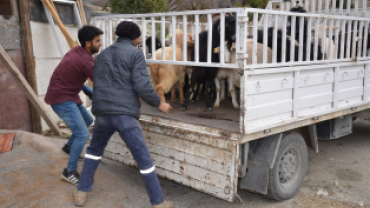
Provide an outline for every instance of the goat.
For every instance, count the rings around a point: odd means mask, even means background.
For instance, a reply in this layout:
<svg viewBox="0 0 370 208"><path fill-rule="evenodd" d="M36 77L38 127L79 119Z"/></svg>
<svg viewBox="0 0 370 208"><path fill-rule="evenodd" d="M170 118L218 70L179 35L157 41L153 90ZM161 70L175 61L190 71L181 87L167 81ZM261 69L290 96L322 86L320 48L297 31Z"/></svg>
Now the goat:
<svg viewBox="0 0 370 208"><path fill-rule="evenodd" d="M240 87L240 75L236 69L224 68L220 68L216 78L215 79L217 97L215 102L214 107L219 107L220 99L220 86L219 79L227 79L230 95L231 93L233 106L237 110L239 108L238 104L236 100L236 95L234 86ZM235 63L236 59L236 49L234 43L230 48L227 46L224 53L225 63ZM247 64L251 64L253 56L251 55L253 52L253 39L246 39L247 50L246 54L250 54L246 60ZM257 63L263 63L263 44L257 42ZM272 52L271 48L267 48L267 63L272 63Z"/></svg>
<svg viewBox="0 0 370 208"><path fill-rule="evenodd" d="M148 51L150 54L154 54L152 52L152 37L150 36L146 39L145 43L146 41L146 46L148 47ZM160 41L156 36L155 38L155 51L161 48L161 45Z"/></svg>
<svg viewBox="0 0 370 208"><path fill-rule="evenodd" d="M325 38L325 42L324 51L325 51L324 56L325 59L335 59L336 53L335 55L336 51L334 40L333 42L332 37L328 37L328 34ZM322 49L322 41L324 37L323 36L323 25L319 25L318 30L318 44ZM311 27L312 37L314 37L315 32L315 27ZM328 26L326 26L326 34L330 33L329 32L330 27ZM334 26L332 28L333 32L334 31L338 29L338 27ZM332 56L328 57L329 53L329 49L331 55ZM330 48L331 46L331 50Z"/></svg>
<svg viewBox="0 0 370 208"><path fill-rule="evenodd" d="M193 69L192 74L191 81L191 85L185 101L181 109L184 110L186 109L189 103L190 97L193 93L193 100L196 99L199 92L199 87L202 82L205 81L206 99L206 106L208 110L212 110L212 105L210 101L210 97L212 85L217 75L218 71L218 67L204 67L198 66ZM220 46L220 19L213 24L212 29L212 50L211 61L217 63L219 62L219 58L218 53L215 53L215 49ZM227 16L225 19L225 38L230 44L236 40L236 35L235 37L236 29L236 23L235 18L231 16ZM204 31L199 34L199 62L207 62L207 53L208 35L208 31ZM195 83L198 86L195 92Z"/></svg>
<svg viewBox="0 0 370 208"><path fill-rule="evenodd" d="M283 41L283 34L282 30L278 29L277 32L277 36L276 41L277 39L276 47L277 45L276 56L276 60L278 63L285 59L285 62L294 61L299 61L299 45L297 41L298 40L292 40L290 36L286 35L285 43L285 57L282 57ZM273 49L273 32L274 28L270 27L267 31L268 32L267 36L267 47ZM257 35L257 42L262 44L266 44L263 41L264 32L262 30L258 30ZM303 44L303 48L302 53L303 51L302 61L306 61L306 47L307 49L305 42ZM320 45L319 44L317 54L318 59L319 61L322 57L322 53ZM291 45L294 44L294 49L293 60L291 60ZM311 50L310 59L310 60L314 60L314 50ZM311 43L311 48L313 48L315 44Z"/></svg>
<svg viewBox="0 0 370 208"><path fill-rule="evenodd" d="M337 53L338 51L337 57L340 58L341 50L341 44L342 36L344 36L344 43L343 50L344 58L346 58L347 50L347 41L348 35L350 35L350 39L349 48L350 49L349 53L349 57L353 57L351 56L352 48L352 41L354 37L358 37L360 29L359 24L357 26L357 34L354 34L354 25L352 22L350 30L348 30L348 22L345 27L345 30L339 32L338 41L338 48ZM361 43L362 48L364 47L368 50L370 49L370 24L369 26L369 30L367 31L363 30L365 29L365 27L361 28L363 29L362 39L360 43ZM359 41L356 41L355 50L355 54L356 58L358 56L357 52L358 52ZM367 45L365 46L364 41L366 34L367 36ZM364 55L367 55L368 51L366 51L363 55L363 51L361 49L361 56Z"/></svg>
<svg viewBox="0 0 370 208"><path fill-rule="evenodd" d="M304 17L296 17L295 24L294 26L292 24L292 16L288 16L288 21L287 34L288 36L292 36L292 27L294 27L295 27L295 35L294 39L299 42L300 30L300 18L304 18L303 23L303 43L306 43L307 39L307 35L309 31L307 27L307 19ZM307 12L303 7L299 6L295 7L293 7L290 11L290 12L299 13L307 13Z"/></svg>
<svg viewBox="0 0 370 208"><path fill-rule="evenodd" d="M171 101L176 103L176 95L173 87L177 82L179 87L180 101L181 105L184 101L183 86L185 71L185 66L180 65L158 64L153 63L149 65L153 82L153 87L157 93L161 98L161 102L165 102L164 94L169 92L171 89ZM180 30L176 30L176 61L183 61L183 32ZM173 47L165 47L164 50L165 56L165 60L172 60L172 53ZM158 49L155 53L156 60L162 60L162 49ZM193 43L190 32L187 35L187 45L193 45Z"/></svg>

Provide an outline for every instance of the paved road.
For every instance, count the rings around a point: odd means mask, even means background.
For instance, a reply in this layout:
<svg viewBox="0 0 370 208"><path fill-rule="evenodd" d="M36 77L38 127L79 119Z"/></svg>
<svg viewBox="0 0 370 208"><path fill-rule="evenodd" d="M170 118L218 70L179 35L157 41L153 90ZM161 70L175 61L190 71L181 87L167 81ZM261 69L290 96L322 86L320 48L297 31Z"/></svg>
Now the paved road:
<svg viewBox="0 0 370 208"><path fill-rule="evenodd" d="M166 200L173 200L176 208L234 208L253 207L270 208L309 207L337 208L344 207L370 207L370 122L356 121L354 125L354 134L337 140L319 142L320 153L316 154L313 150L309 149L309 168L303 186L294 198L286 201L278 202L269 199L261 195L238 190L239 195L244 202L245 206L240 202L230 203L164 179L160 179ZM66 141L62 139L53 139L22 132L16 134L16 144L11 152L0 155L0 207L72 207L72 194L76 187L61 180L59 176L67 161L67 157L58 150ZM100 165L96 174L93 192L88 195L88 200L85 207L123 207L127 208L150 207L145 188L138 170L110 160L103 159L104 164ZM316 194L320 192L325 195ZM78 165L82 167L82 162Z"/></svg>

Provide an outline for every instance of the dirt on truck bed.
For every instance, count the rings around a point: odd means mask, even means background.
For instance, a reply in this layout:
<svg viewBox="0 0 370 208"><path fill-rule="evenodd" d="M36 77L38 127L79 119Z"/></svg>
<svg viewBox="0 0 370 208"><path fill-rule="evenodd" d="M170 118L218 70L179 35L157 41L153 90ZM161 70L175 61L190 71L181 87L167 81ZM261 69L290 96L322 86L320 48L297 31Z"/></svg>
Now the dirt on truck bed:
<svg viewBox="0 0 370 208"><path fill-rule="evenodd" d="M166 100L172 107L172 111L168 114L164 114L158 109L150 106L142 100L141 105L141 113L164 118L183 122L187 123L216 128L239 133L239 121L240 113L239 109L234 109L231 100L227 99L220 103L220 108L215 108L211 111L207 110L205 102L202 97L201 100L194 102L190 102L186 110L185 111L181 110L181 105L178 100L176 103Z"/></svg>
<svg viewBox="0 0 370 208"><path fill-rule="evenodd" d="M278 202L261 195L248 192L238 189L238 193L245 205L237 201L233 203L227 202L167 180L160 179L161 184L165 198L174 202L176 208L286 208L296 207L311 208L347 208L370 207L370 156L369 152L370 142L370 123L363 121L355 121L354 126L354 133L341 139L329 141L319 141L320 152L317 154L309 148L309 162L308 171L302 187L296 196L290 200ZM51 207L72 207L72 193L76 190L76 186L70 184L60 179L60 174L67 163L68 157L59 150L65 143L66 139L44 137L39 135L18 131L15 136L13 149L9 152L0 154L0 208L17 208L32 207L36 208ZM105 163L100 164L95 176L93 192L88 194L88 198L85 207L92 208L109 208L113 207L132 208L151 208L140 173L137 169L106 159L101 160ZM84 161L80 161L78 171L80 172ZM0 130L0 134L11 131Z"/></svg>

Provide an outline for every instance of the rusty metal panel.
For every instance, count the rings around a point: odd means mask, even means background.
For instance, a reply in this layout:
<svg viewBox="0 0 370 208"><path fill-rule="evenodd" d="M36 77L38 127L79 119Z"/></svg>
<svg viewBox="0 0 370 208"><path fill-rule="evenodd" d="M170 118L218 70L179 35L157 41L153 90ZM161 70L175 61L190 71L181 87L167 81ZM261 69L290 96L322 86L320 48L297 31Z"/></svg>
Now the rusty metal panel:
<svg viewBox="0 0 370 208"><path fill-rule="evenodd" d="M19 49L21 48L21 44L20 29L18 26L12 26L6 25L8 26L0 26L0 44L5 50L14 49Z"/></svg>
<svg viewBox="0 0 370 208"><path fill-rule="evenodd" d="M30 111L29 103L27 97L21 89L16 83L6 68L0 62L0 129L16 129L28 131L32 131L32 125ZM21 48L16 50L7 50L7 52L15 64L19 69L23 76L25 76L25 70L24 61Z"/></svg>
<svg viewBox="0 0 370 208"><path fill-rule="evenodd" d="M152 158L156 166L157 173L159 176L212 195L219 198L230 201L234 201L237 193L238 167L238 149L239 145L238 140L221 135L209 134L178 127L160 125L155 122L145 121L141 120L141 123L147 145L151 153ZM105 150L104 156L108 158L122 162L125 164L136 167L136 163L133 159L129 150L118 134L114 134L108 144Z"/></svg>

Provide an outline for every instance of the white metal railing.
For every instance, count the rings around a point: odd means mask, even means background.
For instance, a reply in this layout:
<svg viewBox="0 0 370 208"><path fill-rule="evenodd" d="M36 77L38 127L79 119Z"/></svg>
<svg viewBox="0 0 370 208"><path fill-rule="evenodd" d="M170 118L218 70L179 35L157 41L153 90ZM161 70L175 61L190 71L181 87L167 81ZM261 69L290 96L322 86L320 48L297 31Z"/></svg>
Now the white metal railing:
<svg viewBox="0 0 370 208"><path fill-rule="evenodd" d="M171 35L177 29L181 29L186 34L187 32L191 34L194 41L194 53L195 61L187 61L187 47L183 47L183 56L182 60L176 60L176 50L172 50L172 60L164 60L165 57L162 54L162 60L155 60L155 55L150 59L146 59L148 63L160 63L184 65L197 66L208 66L234 68L238 68L236 64L225 63L222 56L220 63L215 63L211 62L212 46L211 48L212 38L208 38L208 52L207 62L199 62L199 38L198 34L202 31L212 28L212 15L221 13L221 17L225 17L225 13L231 13L236 16L241 13L242 8L231 8L229 9L208 10L196 11L176 12L166 13L144 14L129 14L131 15L123 14L111 15L93 16L93 25L94 25L100 28L104 31L104 35L102 37L103 44L102 49L103 49L110 45L112 40L115 41L116 39L114 32L111 28L111 25L117 25L124 20L134 21L141 27L142 33L142 48L146 48L147 29L150 25L151 30L150 36L152 37L152 48L155 48L155 34L159 33L155 30L158 26L160 35L156 38L160 39L162 48L166 47L165 40L166 29ZM224 32L220 32L220 46L221 48L220 53L224 54ZM176 47L176 36L172 35L172 43L173 47ZM224 24L224 20L221 20L221 28L225 28ZM186 35L184 35L183 44L186 45ZM106 28L108 24L110 28ZM202 19L207 20L202 22ZM191 19L194 21L189 21Z"/></svg>
<svg viewBox="0 0 370 208"><path fill-rule="evenodd" d="M336 0L311 0L307 1L301 0L293 0L289 1L281 0L272 0L267 3L266 9L270 9L284 11L289 11L292 7L299 6L304 7L307 12L315 14L330 14L334 15L338 14L338 15L361 16L370 16L369 10L370 5L367 4L367 0L349 0L346 2L343 0L338 1Z"/></svg>
<svg viewBox="0 0 370 208"><path fill-rule="evenodd" d="M161 63L194 66L199 66L252 69L271 67L293 66L353 61L370 60L370 55L367 49L369 32L370 17L362 16L329 15L325 14L294 13L283 10L269 10L249 8L230 8L226 9L147 14L116 14L93 17L93 24L100 28L104 31L103 39L103 49L112 44L116 39L113 27L123 20L133 21L140 25L142 32L142 47L146 48L147 29L150 28L149 34L152 38L152 48L155 48L155 36L158 32L162 48L165 48L165 34L167 29L170 34L177 29L182 29L185 33L190 31L193 35L195 60L187 61L187 47L183 47L183 60L176 60L176 50L172 51L172 60L165 60L162 53L162 60L155 60L155 55L150 59L146 59L148 63ZM212 47L211 49L212 35L209 31L207 54L208 52L207 62L199 62L199 55L199 33L206 29L212 28L212 15L221 13L220 54L220 63L211 62ZM233 60L230 64L226 63L223 56L224 52L224 18L226 13L232 13L236 20L236 46L237 60ZM246 37L253 39L253 49L251 54L246 54ZM267 60L268 47L272 49L272 63ZM262 27L259 27L258 15L264 15ZM257 52L257 47L259 43L263 43L263 53ZM258 31L263 31L263 41L258 40ZM287 48L288 32L290 32L291 45ZM263 63L257 63L257 56L263 56ZM285 55L290 51L290 57L285 61ZM281 47L278 51L278 39L282 42ZM319 59L320 48L324 58ZM176 46L174 34L171 42ZM281 31L282 37L278 37L277 30ZM299 28L295 28L296 23L300 23ZM186 34L182 42L186 44ZM351 44L359 46L350 48ZM289 26L288 18L292 18ZM274 43L268 46L268 41ZM274 32L268 34L269 29ZM281 57L281 62L276 61ZM158 26L159 30L155 31Z"/></svg>

